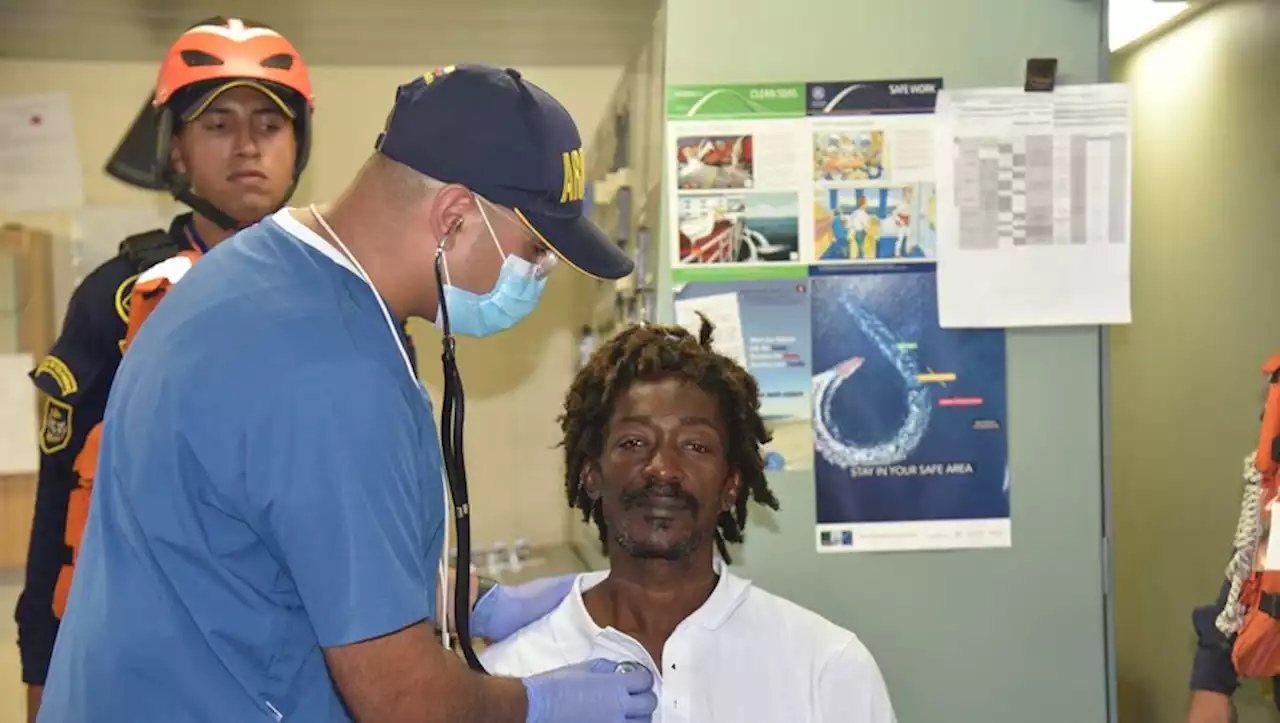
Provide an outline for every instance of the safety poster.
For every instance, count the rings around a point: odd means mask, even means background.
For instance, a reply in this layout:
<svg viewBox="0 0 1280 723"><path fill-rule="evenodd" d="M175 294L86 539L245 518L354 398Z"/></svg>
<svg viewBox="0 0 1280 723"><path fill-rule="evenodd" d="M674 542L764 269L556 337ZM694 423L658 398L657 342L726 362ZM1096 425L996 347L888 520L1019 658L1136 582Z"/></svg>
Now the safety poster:
<svg viewBox="0 0 1280 723"><path fill-rule="evenodd" d="M762 414L774 438L765 453L769 469L811 472L816 494L815 544L820 553L999 547L1011 545L1006 425L1004 331L941 329L937 305L934 110L941 79L674 87L668 90L668 229L676 321L695 329L699 313L716 323L716 349L745 365L760 383Z"/></svg>

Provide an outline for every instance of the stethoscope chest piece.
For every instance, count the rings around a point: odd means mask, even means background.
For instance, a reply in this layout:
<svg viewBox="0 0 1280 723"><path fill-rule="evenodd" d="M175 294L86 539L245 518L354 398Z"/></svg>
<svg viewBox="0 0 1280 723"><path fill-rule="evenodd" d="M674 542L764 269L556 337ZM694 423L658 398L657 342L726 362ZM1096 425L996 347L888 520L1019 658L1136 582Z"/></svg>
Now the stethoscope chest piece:
<svg viewBox="0 0 1280 723"><path fill-rule="evenodd" d="M628 673L643 669L643 665L639 663L629 661L625 661L617 664L615 667L615 673Z"/></svg>

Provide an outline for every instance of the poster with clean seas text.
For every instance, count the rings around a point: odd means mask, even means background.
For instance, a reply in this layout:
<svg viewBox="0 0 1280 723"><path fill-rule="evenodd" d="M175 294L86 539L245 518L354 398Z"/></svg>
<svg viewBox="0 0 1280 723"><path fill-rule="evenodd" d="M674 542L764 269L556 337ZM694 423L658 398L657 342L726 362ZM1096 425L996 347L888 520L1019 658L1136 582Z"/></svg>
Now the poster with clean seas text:
<svg viewBox="0 0 1280 723"><path fill-rule="evenodd" d="M1005 339L1003 330L946 330L939 328L935 273L931 264L865 272L828 273L816 268L810 282L812 301L812 429L814 437L818 552L846 552L1004 547L1011 545L1006 423Z"/></svg>

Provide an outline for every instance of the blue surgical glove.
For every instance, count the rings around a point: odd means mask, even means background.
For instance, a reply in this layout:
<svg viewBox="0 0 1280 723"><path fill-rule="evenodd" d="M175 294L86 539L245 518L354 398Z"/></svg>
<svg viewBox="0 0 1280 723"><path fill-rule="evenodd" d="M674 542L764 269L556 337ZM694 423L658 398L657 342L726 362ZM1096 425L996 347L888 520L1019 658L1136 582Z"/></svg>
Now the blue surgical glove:
<svg viewBox="0 0 1280 723"><path fill-rule="evenodd" d="M497 585L479 598L473 609L471 619L471 635L496 643L501 641L555 609L567 596L577 576L572 574L563 576L539 579L517 586Z"/></svg>
<svg viewBox="0 0 1280 723"><path fill-rule="evenodd" d="M649 723L657 706L657 698L653 691L653 676L643 665L635 665L625 672L615 672L616 664L610 660L596 659L522 679L527 691L528 707L527 723L577 723L581 721L596 723Z"/></svg>

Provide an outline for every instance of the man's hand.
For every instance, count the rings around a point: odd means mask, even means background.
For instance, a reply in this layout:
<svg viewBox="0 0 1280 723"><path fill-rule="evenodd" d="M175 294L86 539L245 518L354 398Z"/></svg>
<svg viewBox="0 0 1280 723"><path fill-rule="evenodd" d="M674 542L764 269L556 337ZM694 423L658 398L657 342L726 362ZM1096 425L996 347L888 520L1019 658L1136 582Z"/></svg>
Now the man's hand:
<svg viewBox="0 0 1280 723"><path fill-rule="evenodd" d="M1186 723L1236 723L1237 718L1235 709L1230 697L1216 692L1198 690L1193 692Z"/></svg>
<svg viewBox="0 0 1280 723"><path fill-rule="evenodd" d="M523 679L528 695L527 723L571 723L590 720L596 723L641 723L650 721L658 700L652 690L654 677L644 666L635 665L625 672L618 672L615 662L597 659Z"/></svg>
<svg viewBox="0 0 1280 723"><path fill-rule="evenodd" d="M471 623L472 635L494 642L501 641L555 609L565 598L572 588L577 575L566 575L558 577L540 579L517 586L496 585L474 603Z"/></svg>
<svg viewBox="0 0 1280 723"><path fill-rule="evenodd" d="M43 689L43 685L27 685L27 719L28 723L35 723L38 715L42 699Z"/></svg>

